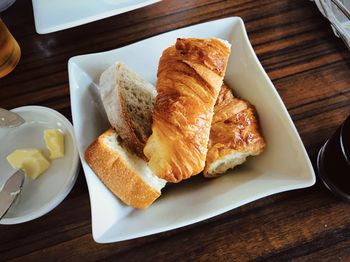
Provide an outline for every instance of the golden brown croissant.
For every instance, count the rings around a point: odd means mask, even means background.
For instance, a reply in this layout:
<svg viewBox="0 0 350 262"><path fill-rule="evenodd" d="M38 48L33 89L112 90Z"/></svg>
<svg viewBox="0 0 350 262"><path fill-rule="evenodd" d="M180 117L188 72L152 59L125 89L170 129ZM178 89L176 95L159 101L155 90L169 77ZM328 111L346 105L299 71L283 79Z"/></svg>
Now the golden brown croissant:
<svg viewBox="0 0 350 262"><path fill-rule="evenodd" d="M168 48L163 52L158 69L157 89L158 93L153 114L152 134L145 146L144 152L149 161L149 167L159 177L171 182L179 182L203 171L207 152L208 141L214 106L221 87L227 64L228 57L230 52L230 44L222 40L214 38L208 39L178 39L175 45Z"/></svg>
<svg viewBox="0 0 350 262"><path fill-rule="evenodd" d="M243 163L248 155L257 155L261 153L265 146L265 142L259 130L259 126L258 121L254 107L248 103L240 99L234 97L230 88L224 84L222 87L214 108L214 114L210 134L206 164L204 171L204 176L208 177L212 177L225 172L230 168Z"/></svg>

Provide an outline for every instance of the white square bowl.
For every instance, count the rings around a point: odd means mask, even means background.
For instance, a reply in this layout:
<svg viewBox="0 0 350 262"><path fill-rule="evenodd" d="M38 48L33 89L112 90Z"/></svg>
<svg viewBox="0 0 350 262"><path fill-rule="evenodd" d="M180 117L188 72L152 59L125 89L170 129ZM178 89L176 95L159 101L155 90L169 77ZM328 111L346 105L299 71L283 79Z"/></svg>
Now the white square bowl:
<svg viewBox="0 0 350 262"><path fill-rule="evenodd" d="M92 229L94 241L101 243L116 242L170 230L204 220L263 197L284 191L311 186L315 183L315 175L306 152L295 127L281 99L257 58L247 37L243 21L237 17L223 19L192 26L162 34L130 45L107 52L77 56L70 59L68 64L71 101L73 120L79 150L89 190L92 213ZM122 61L149 81L155 85L158 62L163 50L174 43L177 37L197 37L201 38L216 37L228 40L232 45L225 81L232 87L237 95L249 101L256 106L267 145L262 155L250 158L245 164L231 171L226 175L216 179L205 179L198 176L182 183L165 188L161 197L147 210L136 210L126 206L111 194L86 163L83 156L86 149L109 125L97 91L99 76L107 67L116 61Z"/></svg>

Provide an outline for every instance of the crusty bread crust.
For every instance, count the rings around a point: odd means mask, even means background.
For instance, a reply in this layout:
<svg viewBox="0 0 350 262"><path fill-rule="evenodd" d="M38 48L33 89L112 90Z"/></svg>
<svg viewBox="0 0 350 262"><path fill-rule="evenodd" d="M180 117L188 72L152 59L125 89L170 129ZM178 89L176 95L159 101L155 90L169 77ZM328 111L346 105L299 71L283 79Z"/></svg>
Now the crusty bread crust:
<svg viewBox="0 0 350 262"><path fill-rule="evenodd" d="M85 159L86 161L96 174L112 193L114 194L126 204L132 207L144 209L150 205L159 197L161 193L153 188L139 176L132 166L125 161L120 153L107 145L106 140L109 136L116 135L115 131L112 128L101 134L95 142L91 144L85 152Z"/></svg>

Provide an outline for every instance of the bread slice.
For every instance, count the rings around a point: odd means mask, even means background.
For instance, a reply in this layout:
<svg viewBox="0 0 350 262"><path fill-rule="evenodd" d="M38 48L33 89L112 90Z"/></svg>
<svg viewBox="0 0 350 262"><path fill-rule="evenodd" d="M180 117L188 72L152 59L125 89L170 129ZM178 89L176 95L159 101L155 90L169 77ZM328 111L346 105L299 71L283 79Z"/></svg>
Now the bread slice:
<svg viewBox="0 0 350 262"><path fill-rule="evenodd" d="M143 149L146 142L151 133L152 116L153 106L155 101L156 91L155 87L140 76L128 68L123 64L117 61L116 63L103 72L100 78L100 87L101 97L109 122L116 130L119 135L127 146L129 148L139 156L144 158Z"/></svg>
<svg viewBox="0 0 350 262"><path fill-rule="evenodd" d="M154 202L161 194L161 190L165 185L166 181L155 176L148 167L145 161L121 146L119 140L118 136L115 130L111 128L99 136L95 142L91 144L85 152L85 160L96 174L107 187L110 191L126 204L135 208L146 208Z"/></svg>
<svg viewBox="0 0 350 262"><path fill-rule="evenodd" d="M214 114L211 128L205 167L204 172L204 177L212 177L224 173L229 169L241 164L246 161L246 157L261 154L265 146L265 142L260 131L257 114L254 107L246 101L234 97L230 88L224 84L220 92L214 108Z"/></svg>

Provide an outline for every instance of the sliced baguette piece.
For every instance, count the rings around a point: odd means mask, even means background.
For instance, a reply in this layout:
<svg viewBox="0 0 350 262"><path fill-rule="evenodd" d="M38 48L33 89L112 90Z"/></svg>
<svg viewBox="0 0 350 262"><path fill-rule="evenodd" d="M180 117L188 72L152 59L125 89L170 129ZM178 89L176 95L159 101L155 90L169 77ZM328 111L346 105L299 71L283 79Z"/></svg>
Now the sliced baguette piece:
<svg viewBox="0 0 350 262"><path fill-rule="evenodd" d="M95 142L91 144L85 152L85 160L96 174L111 192L126 204L132 207L144 209L153 203L161 194L161 189L165 186L166 181L155 176L148 167L145 161L121 146L116 131L111 128L99 136Z"/></svg>
<svg viewBox="0 0 350 262"><path fill-rule="evenodd" d="M117 61L101 74L100 81L100 89L101 97L109 122L115 129L126 145L129 148L139 156L144 158L143 149L146 142L151 133L152 115L153 107L157 93L155 87L130 69L125 65Z"/></svg>
<svg viewBox="0 0 350 262"><path fill-rule="evenodd" d="M210 135L206 160L206 165L203 173L205 177L214 177L224 173L229 169L241 164L245 162L247 157L258 155L262 152L265 146L265 142L260 130L257 113L254 107L246 101L239 99L233 96L232 91L228 86L224 84L220 92L216 103L214 107L214 114L210 132Z"/></svg>

